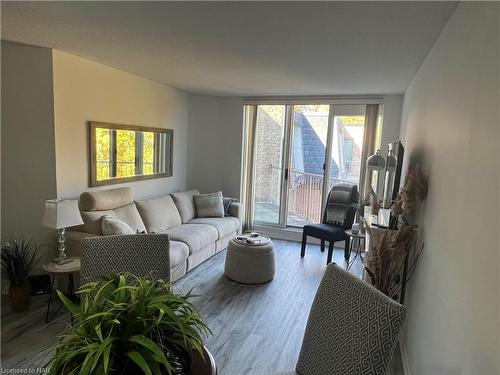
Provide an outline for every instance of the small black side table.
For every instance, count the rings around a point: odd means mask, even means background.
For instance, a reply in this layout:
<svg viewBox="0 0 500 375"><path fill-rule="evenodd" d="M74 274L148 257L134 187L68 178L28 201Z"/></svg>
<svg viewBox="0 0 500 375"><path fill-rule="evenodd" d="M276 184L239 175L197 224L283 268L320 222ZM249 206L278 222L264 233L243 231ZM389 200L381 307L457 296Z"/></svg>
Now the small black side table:
<svg viewBox="0 0 500 375"><path fill-rule="evenodd" d="M51 284L45 321L46 323L50 323L53 320L60 310L62 306L62 302L60 302L58 307L55 311L51 313L51 307L53 296L56 294L54 289L54 285L56 276L61 275L68 275L68 283L66 295L68 298L74 302L77 300L75 293L74 280L74 273L79 272L81 263L80 262L80 258L76 257L72 258L70 262L60 265L56 263L50 263L42 266L43 270L50 274L51 280Z"/></svg>

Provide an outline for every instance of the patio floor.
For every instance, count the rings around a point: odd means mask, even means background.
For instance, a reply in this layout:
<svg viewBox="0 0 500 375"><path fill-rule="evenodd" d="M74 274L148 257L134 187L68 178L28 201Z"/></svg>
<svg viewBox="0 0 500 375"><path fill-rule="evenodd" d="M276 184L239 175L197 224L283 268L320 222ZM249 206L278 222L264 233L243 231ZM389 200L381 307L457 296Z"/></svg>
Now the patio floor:
<svg viewBox="0 0 500 375"><path fill-rule="evenodd" d="M263 202L256 202L254 212L254 221L261 223L266 223L277 224L279 216L279 206L275 204L271 203ZM287 225L295 227L302 227L308 224L314 223L298 215L289 213L287 220Z"/></svg>

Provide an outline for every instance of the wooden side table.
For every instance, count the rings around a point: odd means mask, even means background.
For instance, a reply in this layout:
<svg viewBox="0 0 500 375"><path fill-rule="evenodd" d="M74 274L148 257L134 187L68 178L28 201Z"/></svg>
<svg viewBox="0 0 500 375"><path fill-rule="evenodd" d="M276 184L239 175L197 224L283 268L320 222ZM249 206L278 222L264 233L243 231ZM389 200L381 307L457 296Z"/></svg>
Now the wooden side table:
<svg viewBox="0 0 500 375"><path fill-rule="evenodd" d="M68 298L74 302L77 300L75 293L74 280L74 273L79 272L81 266L80 257L76 257L72 258L70 262L60 265L53 262L42 266L43 270L50 274L51 280L51 284L45 321L46 323L50 323L53 320L60 310L63 304L61 302L56 310L52 314L50 310L52 302L53 296L55 294L54 285L56 276L61 275L68 275L68 284L66 293L65 293Z"/></svg>
<svg viewBox="0 0 500 375"><path fill-rule="evenodd" d="M363 253L364 243L362 247L361 245L361 241L365 242L366 234L361 232L355 233L353 233L350 229L345 231L346 235L350 236L351 242L351 246L350 246L348 262L347 267L346 269L349 270L352 266L358 255L363 263L363 258L361 255L362 251ZM351 260L350 261L351 252L353 248L354 240L356 240L355 255L355 257Z"/></svg>

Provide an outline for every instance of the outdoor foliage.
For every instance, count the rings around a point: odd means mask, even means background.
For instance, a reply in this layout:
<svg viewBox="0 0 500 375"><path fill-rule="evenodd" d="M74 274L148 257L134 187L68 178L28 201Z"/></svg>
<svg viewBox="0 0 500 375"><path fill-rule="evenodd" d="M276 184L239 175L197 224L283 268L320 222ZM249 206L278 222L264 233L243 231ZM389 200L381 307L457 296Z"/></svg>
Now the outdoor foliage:
<svg viewBox="0 0 500 375"><path fill-rule="evenodd" d="M115 177L128 177L136 175L136 145L136 132L127 130L113 130L101 128L96 128L96 149L97 171L97 180L103 180ZM154 174L154 142L155 136L153 132L143 132L143 144L142 148L143 166L142 174ZM116 176L112 175L111 157L110 153L114 151L111 148L111 139L113 132L116 132Z"/></svg>
<svg viewBox="0 0 500 375"><path fill-rule="evenodd" d="M76 323L60 336L60 342L55 348L55 355L48 365L53 374L168 374L177 373L177 363L171 354L177 348L181 347L203 353L203 343L201 335L210 331L194 307L189 301L193 296L189 293L185 295L174 294L171 286L168 282L161 280L154 281L127 274L118 275L113 274L105 278L82 286L78 292L82 298L81 305L77 306L62 293L57 291L61 300L74 317Z"/></svg>

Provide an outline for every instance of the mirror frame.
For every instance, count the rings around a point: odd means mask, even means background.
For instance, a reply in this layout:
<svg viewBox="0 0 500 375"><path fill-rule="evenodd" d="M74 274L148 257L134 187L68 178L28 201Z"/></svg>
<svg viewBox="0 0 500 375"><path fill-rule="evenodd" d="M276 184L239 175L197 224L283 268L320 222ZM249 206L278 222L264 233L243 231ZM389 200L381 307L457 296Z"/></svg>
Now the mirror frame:
<svg viewBox="0 0 500 375"><path fill-rule="evenodd" d="M102 122L90 121L89 124L89 174L89 187L96 187L121 183L154 179L169 177L173 176L173 149L174 131L172 129L138 126ZM106 180L97 180L96 155L96 128L101 128L119 130L123 130L147 132L152 132L170 134L171 143L169 157L169 172L165 173L160 173L149 175L143 175L111 178Z"/></svg>

